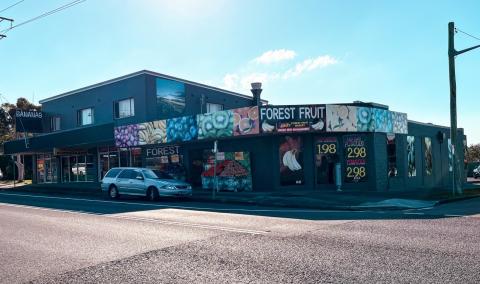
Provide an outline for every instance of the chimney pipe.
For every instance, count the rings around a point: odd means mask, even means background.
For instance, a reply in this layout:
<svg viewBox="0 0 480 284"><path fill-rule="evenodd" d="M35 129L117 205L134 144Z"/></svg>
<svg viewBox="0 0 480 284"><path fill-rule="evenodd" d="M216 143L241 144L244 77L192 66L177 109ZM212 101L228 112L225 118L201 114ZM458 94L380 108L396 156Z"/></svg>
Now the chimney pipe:
<svg viewBox="0 0 480 284"><path fill-rule="evenodd" d="M262 91L262 83L260 82L255 82L250 84L252 88L251 91L253 95L253 105L256 106L261 106L261 99L260 95Z"/></svg>

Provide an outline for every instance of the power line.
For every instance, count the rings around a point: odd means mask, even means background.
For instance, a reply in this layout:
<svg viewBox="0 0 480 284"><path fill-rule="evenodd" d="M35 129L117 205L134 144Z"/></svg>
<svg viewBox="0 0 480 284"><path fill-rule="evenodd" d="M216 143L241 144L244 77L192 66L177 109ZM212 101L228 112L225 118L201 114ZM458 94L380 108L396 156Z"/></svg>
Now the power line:
<svg viewBox="0 0 480 284"><path fill-rule="evenodd" d="M78 0L74 1L59 7L55 9L44 13L40 15L20 23L4 30L0 31L0 33L3 32L7 32L13 29L18 27L29 23L34 21L61 11L81 3L87 1L85 0Z"/></svg>
<svg viewBox="0 0 480 284"><path fill-rule="evenodd" d="M19 1L9 6L2 10L0 10L0 13L5 11L21 3L22 2L26 1L24 0L20 0L22 1Z"/></svg>
<svg viewBox="0 0 480 284"><path fill-rule="evenodd" d="M457 28L456 27L455 31L458 32L462 33L468 36L478 40L480 41L480 38L472 35L461 30Z"/></svg>

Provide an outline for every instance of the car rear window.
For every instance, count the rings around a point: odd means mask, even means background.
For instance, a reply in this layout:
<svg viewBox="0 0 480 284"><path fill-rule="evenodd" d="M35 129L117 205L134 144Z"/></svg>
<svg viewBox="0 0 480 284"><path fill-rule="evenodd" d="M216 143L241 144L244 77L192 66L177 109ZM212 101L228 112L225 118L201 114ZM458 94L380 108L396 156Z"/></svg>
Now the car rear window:
<svg viewBox="0 0 480 284"><path fill-rule="evenodd" d="M112 169L104 176L110 178L116 177L121 170L122 169Z"/></svg>
<svg viewBox="0 0 480 284"><path fill-rule="evenodd" d="M118 178L131 178L132 174L133 176L133 172L132 170L128 170L128 169L123 171L119 174Z"/></svg>

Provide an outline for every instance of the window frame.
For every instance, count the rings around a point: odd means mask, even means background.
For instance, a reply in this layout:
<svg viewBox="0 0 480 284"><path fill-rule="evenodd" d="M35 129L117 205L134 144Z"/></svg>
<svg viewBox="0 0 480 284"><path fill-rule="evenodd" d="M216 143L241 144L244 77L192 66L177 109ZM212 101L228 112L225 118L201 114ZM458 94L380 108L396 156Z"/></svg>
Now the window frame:
<svg viewBox="0 0 480 284"><path fill-rule="evenodd" d="M131 97L127 98L121 99L114 101L113 106L113 118L116 119L121 119L135 116L135 102L134 97ZM123 101L129 101L130 109L130 114L127 116L122 116L121 118L120 114L119 103ZM118 117L117 115L118 112Z"/></svg>
<svg viewBox="0 0 480 284"><path fill-rule="evenodd" d="M84 108L77 110L77 126L84 126L93 125L95 122L95 114L94 107L86 107L88 108ZM82 112L90 109L91 111L91 122L87 124L83 124L82 115L83 114Z"/></svg>
<svg viewBox="0 0 480 284"><path fill-rule="evenodd" d="M61 117L59 116L52 116L50 122L50 130L53 132L60 131L61 129ZM58 124L56 123L57 121L58 118Z"/></svg>
<svg viewBox="0 0 480 284"><path fill-rule="evenodd" d="M225 109L223 104L208 102L206 102L206 113L210 113L218 111L223 111ZM213 111L209 109L210 106L214 106L212 105L219 106L220 106L220 110L217 110Z"/></svg>

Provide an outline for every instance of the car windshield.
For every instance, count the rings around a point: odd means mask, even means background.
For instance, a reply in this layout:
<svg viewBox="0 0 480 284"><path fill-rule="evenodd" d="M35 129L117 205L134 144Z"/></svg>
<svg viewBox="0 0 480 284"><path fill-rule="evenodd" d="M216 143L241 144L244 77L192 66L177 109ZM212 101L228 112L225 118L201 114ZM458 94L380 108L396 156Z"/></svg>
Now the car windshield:
<svg viewBox="0 0 480 284"><path fill-rule="evenodd" d="M155 179L174 179L173 177L168 174L161 171L155 170L143 170L143 174L144 174L146 178Z"/></svg>

